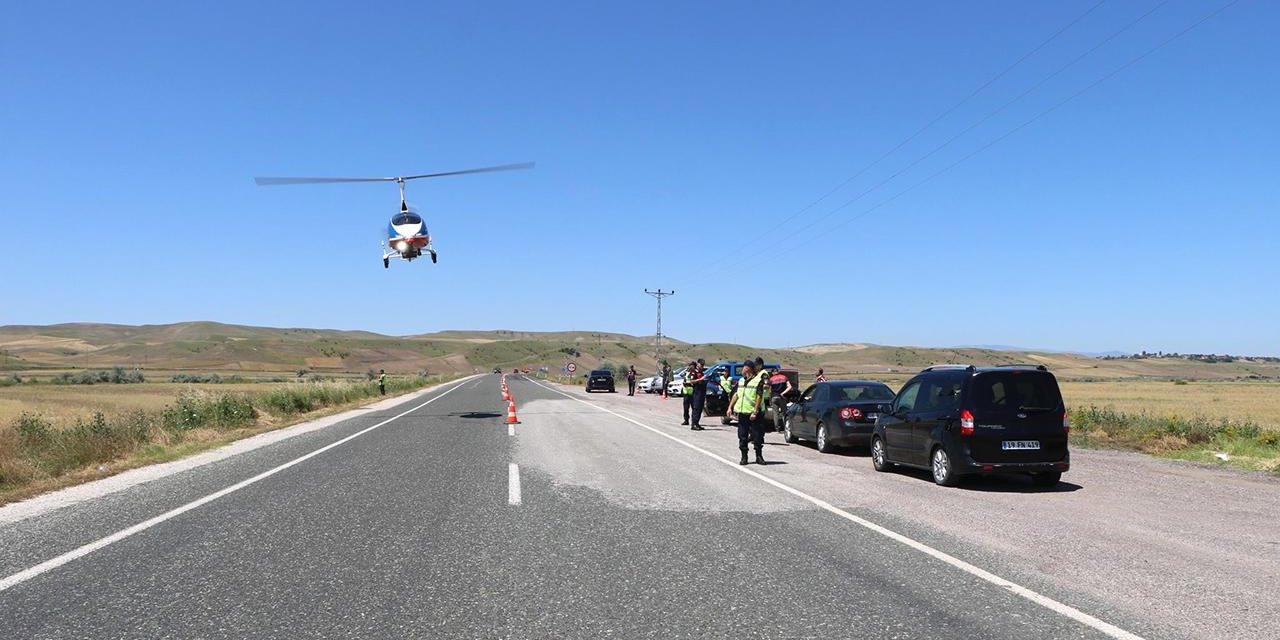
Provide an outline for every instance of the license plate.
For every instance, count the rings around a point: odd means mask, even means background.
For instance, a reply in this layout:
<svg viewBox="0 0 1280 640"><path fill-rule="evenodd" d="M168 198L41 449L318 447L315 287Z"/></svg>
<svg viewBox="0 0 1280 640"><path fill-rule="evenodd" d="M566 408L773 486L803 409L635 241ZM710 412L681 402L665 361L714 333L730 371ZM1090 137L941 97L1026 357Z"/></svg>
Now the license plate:
<svg viewBox="0 0 1280 640"><path fill-rule="evenodd" d="M866 415L866 419L873 421L877 419L878 419L879 415L878 413L867 413Z"/></svg>
<svg viewBox="0 0 1280 640"><path fill-rule="evenodd" d="M1011 441L1002 441L1002 450L1036 450L1040 449L1040 442L1032 440L1015 440Z"/></svg>

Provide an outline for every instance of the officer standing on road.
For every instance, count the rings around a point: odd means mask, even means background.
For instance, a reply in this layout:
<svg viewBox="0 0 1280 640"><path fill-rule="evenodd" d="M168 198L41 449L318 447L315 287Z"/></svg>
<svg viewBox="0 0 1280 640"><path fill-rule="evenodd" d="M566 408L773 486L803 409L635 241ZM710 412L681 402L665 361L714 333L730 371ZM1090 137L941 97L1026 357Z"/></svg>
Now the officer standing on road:
<svg viewBox="0 0 1280 640"><path fill-rule="evenodd" d="M685 378L685 388L692 415L692 423L691 430L699 431L705 429L699 424L703 411L706 392L705 361L700 357L691 367Z"/></svg>
<svg viewBox="0 0 1280 640"><path fill-rule="evenodd" d="M741 456L739 465L748 465L748 444L754 444L757 464L765 464L762 454L763 446L763 431L760 424L761 400L761 381L754 362L749 360L743 363L741 380L730 402L730 406L738 421L738 439Z"/></svg>
<svg viewBox="0 0 1280 640"><path fill-rule="evenodd" d="M634 397L637 373L634 365L631 365L626 373L626 377L628 385L628 395Z"/></svg>
<svg viewBox="0 0 1280 640"><path fill-rule="evenodd" d="M386 381L387 377L384 370L380 368L378 382L380 395L385 395L386 391Z"/></svg>
<svg viewBox="0 0 1280 640"><path fill-rule="evenodd" d="M661 393L664 400L667 396L667 390L672 378L672 372L669 363L663 361L661 369L661 380L662 384Z"/></svg>
<svg viewBox="0 0 1280 640"><path fill-rule="evenodd" d="M826 377L822 368L819 368L816 373L815 380L816 383L825 382L827 381L827 377Z"/></svg>
<svg viewBox="0 0 1280 640"><path fill-rule="evenodd" d="M770 403L773 409L774 423L774 429L780 431L785 418L786 402L786 396L794 390L789 379L780 369L774 368L768 377L768 386L770 394Z"/></svg>
<svg viewBox="0 0 1280 640"><path fill-rule="evenodd" d="M682 382L682 425L686 426L690 425L690 412L692 407L693 385L693 379L697 374L697 361L691 361L687 366Z"/></svg>

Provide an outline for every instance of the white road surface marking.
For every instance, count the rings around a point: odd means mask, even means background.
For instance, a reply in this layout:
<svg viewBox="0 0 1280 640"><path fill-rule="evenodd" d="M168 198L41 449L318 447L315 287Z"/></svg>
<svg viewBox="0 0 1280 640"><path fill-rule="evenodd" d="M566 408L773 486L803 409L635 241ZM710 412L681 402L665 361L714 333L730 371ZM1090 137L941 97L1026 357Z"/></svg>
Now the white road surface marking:
<svg viewBox="0 0 1280 640"><path fill-rule="evenodd" d="M936 559L1096 630L1110 637L1122 640L1143 640L1140 636L1099 619L1071 606L1012 582L946 553L839 508L829 503L730 460L630 417L548 386L536 380L530 380L536 384L570 399L615 416L709 457L733 469L785 491L837 516L926 554Z"/></svg>
<svg viewBox="0 0 1280 640"><path fill-rule="evenodd" d="M509 466L509 478L508 497L510 505L520 505L522 500L521 495L521 489L518 464L512 463Z"/></svg>
<svg viewBox="0 0 1280 640"><path fill-rule="evenodd" d="M432 398L412 408L385 420L269 470L205 496L154 517L50 559L0 580L1 592L116 542L120 541L215 500L251 485L390 423L430 404L456 390L469 381L465 380Z"/></svg>
<svg viewBox="0 0 1280 640"><path fill-rule="evenodd" d="M514 426L513 424L509 424L507 425L508 435L511 436L515 436L515 431Z"/></svg>

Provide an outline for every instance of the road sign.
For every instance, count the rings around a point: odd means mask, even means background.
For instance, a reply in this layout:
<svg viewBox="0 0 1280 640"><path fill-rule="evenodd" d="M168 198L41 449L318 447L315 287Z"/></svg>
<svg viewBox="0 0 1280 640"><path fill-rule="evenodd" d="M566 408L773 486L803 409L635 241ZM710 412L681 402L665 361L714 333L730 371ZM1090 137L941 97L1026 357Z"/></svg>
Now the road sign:
<svg viewBox="0 0 1280 640"><path fill-rule="evenodd" d="M571 362L566 365L566 369L568 373L574 373L577 369L576 363Z"/></svg>

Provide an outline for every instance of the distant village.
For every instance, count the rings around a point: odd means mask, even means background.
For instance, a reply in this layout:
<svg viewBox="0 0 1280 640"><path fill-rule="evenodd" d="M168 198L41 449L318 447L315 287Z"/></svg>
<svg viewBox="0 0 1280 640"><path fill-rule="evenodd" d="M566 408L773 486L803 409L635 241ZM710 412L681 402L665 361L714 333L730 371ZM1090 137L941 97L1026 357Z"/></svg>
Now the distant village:
<svg viewBox="0 0 1280 640"><path fill-rule="evenodd" d="M1182 354L1175 352L1166 352L1160 351L1150 352L1144 351L1128 355L1111 355L1101 356L1100 359L1107 360L1173 359L1179 359L1209 363L1256 362L1263 362L1276 363L1280 362L1280 357L1264 356L1249 356L1206 354Z"/></svg>

